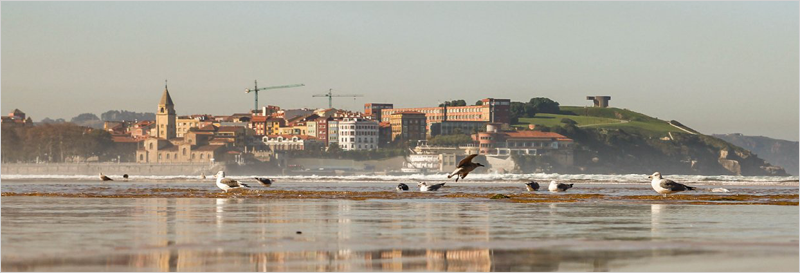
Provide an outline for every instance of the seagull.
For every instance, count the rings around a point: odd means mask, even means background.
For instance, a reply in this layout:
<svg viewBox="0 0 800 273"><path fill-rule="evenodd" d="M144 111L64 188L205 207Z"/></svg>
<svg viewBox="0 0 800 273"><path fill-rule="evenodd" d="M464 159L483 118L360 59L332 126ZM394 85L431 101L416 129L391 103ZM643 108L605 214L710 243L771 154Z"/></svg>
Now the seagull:
<svg viewBox="0 0 800 273"><path fill-rule="evenodd" d="M472 154L461 160L457 166L457 167L447 178L451 178L452 176L456 176L456 183L459 179L459 178L463 179L472 171L478 167L486 167L480 163L474 163L470 161L479 154Z"/></svg>
<svg viewBox="0 0 800 273"><path fill-rule="evenodd" d="M558 183L555 181L551 181L549 185L548 190L552 192L563 192L573 187L573 184L570 184Z"/></svg>
<svg viewBox="0 0 800 273"><path fill-rule="evenodd" d="M398 184L396 188L398 192L399 191L408 191L409 189L408 185L404 184L405 183L402 183Z"/></svg>
<svg viewBox="0 0 800 273"><path fill-rule="evenodd" d="M216 176L217 177L216 184L219 188L223 190L227 193L229 189L242 188L251 188L246 184L242 183L236 180L225 178L225 174L224 171L219 171Z"/></svg>
<svg viewBox="0 0 800 273"><path fill-rule="evenodd" d="M530 182L525 184L528 191L539 191L537 190L541 187L540 186L537 182L533 181Z"/></svg>
<svg viewBox="0 0 800 273"><path fill-rule="evenodd" d="M421 192L432 191L437 191L437 190L445 185L445 183L436 184L428 186L426 182L418 182L419 187Z"/></svg>
<svg viewBox="0 0 800 273"><path fill-rule="evenodd" d="M663 179L660 172L656 172L648 177L652 179L651 184L654 190L665 197L669 194L676 192L690 190L695 190L695 187L690 187L667 179Z"/></svg>
<svg viewBox="0 0 800 273"><path fill-rule="evenodd" d="M99 173L99 177L101 180L102 181L113 181L113 179L109 178L110 177L104 175L101 173Z"/></svg>
<svg viewBox="0 0 800 273"><path fill-rule="evenodd" d="M201 173L201 179L206 179L206 177L204 173L205 172Z"/></svg>
<svg viewBox="0 0 800 273"><path fill-rule="evenodd" d="M123 174L123 177L126 181L129 177L128 174Z"/></svg>
<svg viewBox="0 0 800 273"><path fill-rule="evenodd" d="M252 177L256 180L262 185L266 187L267 187L271 186L273 181L270 179L266 178Z"/></svg>

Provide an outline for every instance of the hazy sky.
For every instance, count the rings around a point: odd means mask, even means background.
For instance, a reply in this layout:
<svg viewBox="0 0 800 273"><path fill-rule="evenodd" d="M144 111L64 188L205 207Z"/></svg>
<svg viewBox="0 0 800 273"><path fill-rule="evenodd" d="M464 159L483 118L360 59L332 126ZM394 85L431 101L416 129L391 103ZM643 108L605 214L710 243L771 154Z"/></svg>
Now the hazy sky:
<svg viewBox="0 0 800 273"><path fill-rule="evenodd" d="M798 141L799 113L798 2L341 2L2 2L2 113L20 108L36 121L46 117L67 119L85 112L99 114L108 110L155 111L166 78L179 115L196 113L225 114L248 111L253 106L253 95L243 93L257 78L260 86L305 83L305 87L261 92L260 105L272 104L286 108L327 106L327 99L310 97L333 88L335 93L365 94L365 98L334 99L334 107L362 110L365 102L393 102L395 107L432 106L441 100L464 99L471 103L487 96L526 101L532 97L548 97L566 105L588 105L586 95L611 95L611 106L630 109L668 120L675 119L706 134L739 132Z"/></svg>

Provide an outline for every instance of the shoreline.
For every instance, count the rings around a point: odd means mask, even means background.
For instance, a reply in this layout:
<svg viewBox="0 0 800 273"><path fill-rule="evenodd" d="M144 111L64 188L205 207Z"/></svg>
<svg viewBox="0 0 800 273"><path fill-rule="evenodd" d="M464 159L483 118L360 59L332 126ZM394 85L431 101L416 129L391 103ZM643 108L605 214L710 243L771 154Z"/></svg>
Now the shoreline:
<svg viewBox="0 0 800 273"><path fill-rule="evenodd" d="M428 192L363 191L320 191L298 190L233 190L227 193L214 190L166 188L134 189L122 189L111 191L111 187L93 187L81 192L71 193L33 192L2 192L1 197L55 197L78 198L205 198L280 199L327 199L368 200L405 200L428 199L463 199L477 201L517 203L572 203L595 202L623 202L653 204L716 205L765 205L798 206L799 194L769 194L765 195L745 194L726 195L712 194L676 194L665 197L658 195L616 195L592 193L593 194L577 193L551 194L536 192L511 193L503 194L498 193Z"/></svg>
<svg viewBox="0 0 800 273"><path fill-rule="evenodd" d="M424 181L435 182L444 182L458 184L513 183L526 183L530 181L536 181L540 183L552 180L563 183L571 183L595 185L649 185L650 181L645 180L639 181L630 181L626 180L618 181L613 181L578 179L568 179L564 180L552 179L520 179L498 180L461 180L457 183L450 180L401 177L395 179L373 179L345 177L338 178L326 177L311 178L307 177L292 177L272 176L275 180L283 182L312 183L387 183ZM709 186L770 186L793 187L800 187L800 181L795 180L787 181L741 181L719 180L705 180L697 181L676 179L675 182L682 183L691 183L692 185ZM204 180L198 178L180 177L141 177L131 176L128 180L116 179L110 182L131 183L137 182L152 183L181 183L190 182L205 183L213 181L213 177L210 175ZM38 183L55 182L61 183L84 182L93 182L104 183L93 176L89 178L82 177L56 177L4 178L0 177L0 181L17 183L24 182L34 182ZM227 176L234 179L248 179L252 176Z"/></svg>

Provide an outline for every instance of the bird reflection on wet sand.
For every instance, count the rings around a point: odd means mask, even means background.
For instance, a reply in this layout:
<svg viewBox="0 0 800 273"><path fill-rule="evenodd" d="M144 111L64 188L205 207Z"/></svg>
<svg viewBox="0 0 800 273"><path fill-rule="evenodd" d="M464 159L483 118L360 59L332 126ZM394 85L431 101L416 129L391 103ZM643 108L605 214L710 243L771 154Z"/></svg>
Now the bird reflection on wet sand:
<svg viewBox="0 0 800 273"><path fill-rule="evenodd" d="M48 198L46 204L33 197L2 197L4 251L2 270L17 271L345 271L585 271L634 270L645 264L666 270L670 269L666 258L679 256L687 262L747 255L757 259L766 253L782 262L764 262L764 268L779 270L797 267L797 217L786 217L788 211L797 207L777 206L627 205L615 204L521 204L490 202L419 200L385 200L363 201L341 200L273 200L238 198L146 198L142 199ZM48 236L36 231L47 228L74 236ZM752 226L740 227L736 224L746 214ZM705 265L709 269L737 269L714 263Z"/></svg>

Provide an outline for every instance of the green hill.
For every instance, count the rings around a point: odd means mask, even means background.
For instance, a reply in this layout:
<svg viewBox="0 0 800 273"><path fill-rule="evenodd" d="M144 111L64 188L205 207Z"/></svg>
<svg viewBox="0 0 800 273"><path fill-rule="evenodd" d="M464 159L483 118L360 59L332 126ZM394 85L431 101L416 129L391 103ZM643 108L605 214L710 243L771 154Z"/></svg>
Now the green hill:
<svg viewBox="0 0 800 273"><path fill-rule="evenodd" d="M639 113L625 109L613 108L583 107L569 106L560 106L561 114L556 114L538 113L532 118L520 118L518 123L512 126L526 128L532 123L538 126L555 127L562 127L567 124L560 122L565 118L574 120L579 128L618 129L622 129L627 132L635 132L644 134L649 136L660 137L667 136L667 132L674 132L679 133L683 131L671 125L666 121L655 118Z"/></svg>
<svg viewBox="0 0 800 273"><path fill-rule="evenodd" d="M575 172L576 167L580 172L597 173L651 173L658 170L667 173L693 174L764 175L787 175L782 168L771 165L749 151L720 139L697 132L676 121L666 121L625 109L588 107L561 106L559 114L538 113L532 118L521 118L513 126L521 129L526 128L531 124L537 125L535 130L549 130L566 136L574 140L576 145L574 157L575 166L557 170L565 172ZM570 122L563 119L569 119L575 122Z"/></svg>

